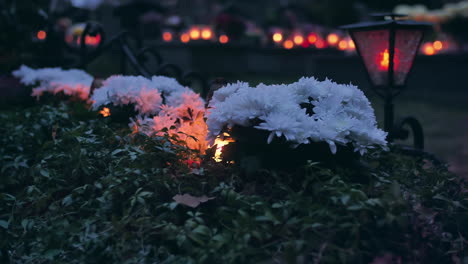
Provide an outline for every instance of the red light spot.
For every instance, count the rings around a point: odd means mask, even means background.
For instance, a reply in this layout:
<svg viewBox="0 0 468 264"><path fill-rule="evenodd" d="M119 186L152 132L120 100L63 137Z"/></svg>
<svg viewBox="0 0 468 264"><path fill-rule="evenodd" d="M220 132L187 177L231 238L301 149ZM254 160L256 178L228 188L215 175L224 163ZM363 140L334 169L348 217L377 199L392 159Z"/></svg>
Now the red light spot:
<svg viewBox="0 0 468 264"><path fill-rule="evenodd" d="M98 34L95 36L88 36L90 35L85 36L85 43L86 45L95 46L99 45L99 44L101 41L101 36L102 35Z"/></svg>
<svg viewBox="0 0 468 264"><path fill-rule="evenodd" d="M47 33L45 31L41 30L37 32L37 38L40 40L45 40L47 36Z"/></svg>
<svg viewBox="0 0 468 264"><path fill-rule="evenodd" d="M190 36L186 33L185 33L181 35L180 38L181 42L186 43L188 43L190 40Z"/></svg>
<svg viewBox="0 0 468 264"><path fill-rule="evenodd" d="M321 49L325 48L326 46L326 44L324 40L320 38L315 42L315 44L316 48Z"/></svg>
<svg viewBox="0 0 468 264"><path fill-rule="evenodd" d="M229 37L225 35L221 35L219 38L219 42L222 44L225 44L229 42Z"/></svg>
<svg viewBox="0 0 468 264"><path fill-rule="evenodd" d="M168 32L164 32L162 37L164 38L162 39L166 42L168 42L172 41L173 38L172 33Z"/></svg>

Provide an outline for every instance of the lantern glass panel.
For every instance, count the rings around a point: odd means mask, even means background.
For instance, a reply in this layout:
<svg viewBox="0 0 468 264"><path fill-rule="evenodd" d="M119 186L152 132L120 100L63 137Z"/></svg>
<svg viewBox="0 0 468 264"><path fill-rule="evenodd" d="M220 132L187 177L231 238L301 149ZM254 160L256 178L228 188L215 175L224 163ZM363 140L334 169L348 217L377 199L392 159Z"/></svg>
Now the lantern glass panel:
<svg viewBox="0 0 468 264"><path fill-rule="evenodd" d="M395 35L395 40L394 79L394 84L398 86L404 85L408 74L411 68L417 52L423 33L421 30L396 30Z"/></svg>
<svg viewBox="0 0 468 264"><path fill-rule="evenodd" d="M357 49L358 49L373 85L378 86L384 86L388 84L389 51L389 30L371 30L369 31L357 31L351 32Z"/></svg>

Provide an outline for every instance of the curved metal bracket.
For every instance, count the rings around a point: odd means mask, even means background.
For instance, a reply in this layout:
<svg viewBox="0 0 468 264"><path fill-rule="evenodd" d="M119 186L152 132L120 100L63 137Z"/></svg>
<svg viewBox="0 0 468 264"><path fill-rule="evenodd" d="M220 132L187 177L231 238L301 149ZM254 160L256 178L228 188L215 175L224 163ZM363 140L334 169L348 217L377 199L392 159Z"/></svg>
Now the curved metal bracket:
<svg viewBox="0 0 468 264"><path fill-rule="evenodd" d="M392 134L392 138L397 139L401 139L403 140L408 138L409 137L409 133L408 129L404 129L405 125L408 125L412 132L413 138L413 144L416 149L420 149L420 150L424 149L424 138L423 129L421 124L416 118L412 117L406 117L399 122L398 121L394 129Z"/></svg>

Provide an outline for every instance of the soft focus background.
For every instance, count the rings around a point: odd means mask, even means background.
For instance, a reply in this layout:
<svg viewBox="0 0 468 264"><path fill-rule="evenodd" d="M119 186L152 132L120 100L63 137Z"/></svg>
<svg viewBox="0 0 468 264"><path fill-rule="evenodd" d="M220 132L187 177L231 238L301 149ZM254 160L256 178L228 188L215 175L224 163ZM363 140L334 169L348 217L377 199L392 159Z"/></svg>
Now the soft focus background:
<svg viewBox="0 0 468 264"><path fill-rule="evenodd" d="M122 30L128 30L135 39L132 43L136 47L153 46L165 62L175 64L185 70L196 70L211 80L221 77L228 81L241 80L256 83L285 83L294 81L303 76L315 76L320 79L328 78L341 83L352 83L363 89L375 108L378 118L382 120L382 102L370 89L365 70L356 54L351 40L338 26L371 19L370 14L374 12L396 12L406 14L412 19L434 23L433 30L427 34L415 63L406 89L395 101L397 118L409 115L417 117L422 123L425 130L427 150L449 162L450 169L460 175L468 177L468 55L468 1L429 0L425 1L329 0L238 0L234 1L210 0L155 0L151 1L107 0L44 0L38 1L22 0L0 0L1 17L0 48L0 75L6 76L23 63L37 67L71 65L79 43L75 33L83 30L83 23L87 21L97 21L102 24L108 39ZM122 69L118 50L111 47L86 66L86 70L97 77L103 78L116 73L134 74L131 68ZM2 101L8 101L14 96L1 85ZM93 38L85 43L93 47L102 38ZM148 61L148 69L159 67L157 61Z"/></svg>

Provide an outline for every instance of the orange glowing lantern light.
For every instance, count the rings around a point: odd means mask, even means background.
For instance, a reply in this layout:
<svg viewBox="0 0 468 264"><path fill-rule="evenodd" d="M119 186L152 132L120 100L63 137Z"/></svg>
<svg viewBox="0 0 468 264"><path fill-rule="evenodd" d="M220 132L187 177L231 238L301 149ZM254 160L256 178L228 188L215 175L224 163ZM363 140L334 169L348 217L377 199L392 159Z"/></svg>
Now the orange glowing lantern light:
<svg viewBox="0 0 468 264"><path fill-rule="evenodd" d="M198 40L200 37L201 33L199 29L197 28L192 28L189 33L190 34L190 38L194 40Z"/></svg>
<svg viewBox="0 0 468 264"><path fill-rule="evenodd" d="M340 39L338 35L334 33L330 33L327 37L327 40L328 44L332 46L337 45Z"/></svg>
<svg viewBox="0 0 468 264"><path fill-rule="evenodd" d="M413 63L422 41L424 33L428 29L432 28L432 24L401 19L396 19L396 17L404 17L401 15L386 13L374 15L379 17L390 18L386 20L374 22L366 22L343 26L342 29L347 29L355 45L356 50L361 58L366 69L373 89L376 93L384 99L384 130L388 132L387 140L390 142L396 139L406 139L409 133L400 126L395 126L394 119L393 100L395 96L401 92L406 84L407 77L412 67ZM418 121L414 118L405 118L401 124L409 124L412 130L414 138L414 147L422 149L424 145L422 127Z"/></svg>
<svg viewBox="0 0 468 264"><path fill-rule="evenodd" d="M296 45L301 45L304 41L304 37L300 35L295 35L297 36L294 36L293 40Z"/></svg>
<svg viewBox="0 0 468 264"><path fill-rule="evenodd" d="M338 49L343 51L347 49L348 47L348 41L346 40L340 40L338 44Z"/></svg>
<svg viewBox="0 0 468 264"><path fill-rule="evenodd" d="M202 30L201 33L201 38L205 40L208 40L212 38L213 34L211 29L207 28L206 28Z"/></svg>
<svg viewBox="0 0 468 264"><path fill-rule="evenodd" d="M310 44L315 44L317 42L318 38L317 34L313 33L312 33L308 35L307 40Z"/></svg>
<svg viewBox="0 0 468 264"><path fill-rule="evenodd" d="M425 55L429 56L434 55L436 50L434 49L436 48L434 48L432 43L425 43L422 48L422 53Z"/></svg>
<svg viewBox="0 0 468 264"><path fill-rule="evenodd" d="M38 31L36 35L37 39L41 40L45 40L47 37L47 33L43 30L39 30L41 31Z"/></svg>
<svg viewBox="0 0 468 264"><path fill-rule="evenodd" d="M355 45L353 40L351 39L349 39L348 42L348 49L353 50L355 49Z"/></svg>
<svg viewBox="0 0 468 264"><path fill-rule="evenodd" d="M225 44L229 42L229 37L226 35L222 35L219 37L219 41L221 44Z"/></svg>
<svg viewBox="0 0 468 264"><path fill-rule="evenodd" d="M281 33L277 32L278 33L274 33L272 37L273 41L277 43L281 42L283 39L283 35Z"/></svg>
<svg viewBox="0 0 468 264"><path fill-rule="evenodd" d="M434 50L439 51L443 49L443 47L444 47L442 42L438 40L433 42L433 46Z"/></svg>
<svg viewBox="0 0 468 264"><path fill-rule="evenodd" d="M99 34L98 34L95 36L86 35L85 38L85 44L87 45L94 46L98 46L100 44L101 40L101 35Z"/></svg>
<svg viewBox="0 0 468 264"><path fill-rule="evenodd" d="M107 117L111 115L110 109L106 107L102 107L104 108L100 111L99 112L103 117Z"/></svg>
<svg viewBox="0 0 468 264"><path fill-rule="evenodd" d="M189 34L185 33L180 36L180 41L184 43L188 43L190 41L190 37Z"/></svg>
<svg viewBox="0 0 468 264"><path fill-rule="evenodd" d="M172 41L173 37L172 33L170 32L164 32L162 36L162 37L165 42L169 42Z"/></svg>
<svg viewBox="0 0 468 264"><path fill-rule="evenodd" d="M294 42L291 40L287 40L283 43L283 47L286 49L292 49L294 46Z"/></svg>

